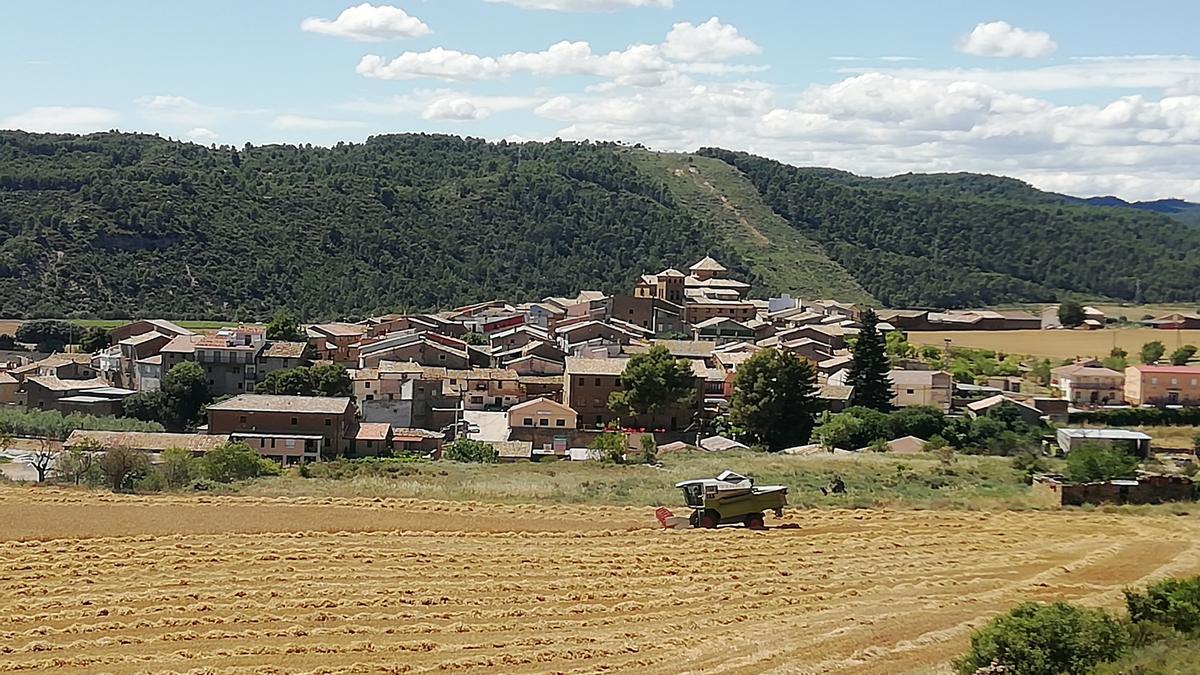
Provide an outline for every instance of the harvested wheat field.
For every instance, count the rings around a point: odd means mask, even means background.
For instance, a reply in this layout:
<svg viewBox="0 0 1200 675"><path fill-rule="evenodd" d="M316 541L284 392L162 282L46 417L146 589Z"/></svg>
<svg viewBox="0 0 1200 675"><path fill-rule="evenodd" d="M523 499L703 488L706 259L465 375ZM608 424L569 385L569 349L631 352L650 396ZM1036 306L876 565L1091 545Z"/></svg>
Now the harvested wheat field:
<svg viewBox="0 0 1200 675"><path fill-rule="evenodd" d="M764 533L733 529L673 532L655 529L650 509L516 506L398 500L135 497L65 491L0 488L0 670L18 672L366 672L591 673L595 672L846 673L941 672L964 647L970 627L1021 600L1063 598L1108 605L1119 604L1121 587L1168 575L1200 572L1200 524L1187 517L1091 513L983 513L916 511L795 511Z"/></svg>

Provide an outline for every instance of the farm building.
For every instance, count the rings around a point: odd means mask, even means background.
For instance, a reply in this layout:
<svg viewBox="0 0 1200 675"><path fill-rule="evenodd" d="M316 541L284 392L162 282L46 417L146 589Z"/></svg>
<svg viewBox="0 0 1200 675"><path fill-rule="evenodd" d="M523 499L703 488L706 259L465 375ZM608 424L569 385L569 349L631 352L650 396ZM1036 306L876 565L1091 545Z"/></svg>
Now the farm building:
<svg viewBox="0 0 1200 675"><path fill-rule="evenodd" d="M1056 506L1076 506L1086 504L1113 503L1118 504L1151 504L1176 501L1191 501L1195 499L1195 487L1192 479L1179 475L1165 475L1140 472L1136 478L1093 483L1069 483L1060 475L1035 475L1032 485L1032 492L1036 500L1042 504Z"/></svg>
<svg viewBox="0 0 1200 675"><path fill-rule="evenodd" d="M1124 447L1127 451L1140 457L1149 457L1151 448L1151 437L1144 433L1131 430L1115 429L1064 428L1057 430L1056 439L1061 452L1065 455L1087 443L1094 443Z"/></svg>

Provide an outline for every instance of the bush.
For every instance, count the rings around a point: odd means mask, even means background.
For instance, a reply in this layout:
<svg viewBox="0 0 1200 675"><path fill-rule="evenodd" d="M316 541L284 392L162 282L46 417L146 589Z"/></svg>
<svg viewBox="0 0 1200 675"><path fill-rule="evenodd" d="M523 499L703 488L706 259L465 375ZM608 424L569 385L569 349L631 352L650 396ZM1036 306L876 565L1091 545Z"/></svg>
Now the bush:
<svg viewBox="0 0 1200 675"><path fill-rule="evenodd" d="M969 675L990 666L1001 666L1008 675L1083 675L1099 664L1115 660L1128 648L1128 637L1121 623L1102 611L1080 608L1061 602L1047 605L1026 603L995 619L972 635L970 651L955 662L958 673Z"/></svg>
<svg viewBox="0 0 1200 675"><path fill-rule="evenodd" d="M1200 575L1185 579L1167 579L1153 584L1142 593L1125 590L1126 603L1130 618L1134 623L1151 622L1167 626L1181 633L1200 636Z"/></svg>
<svg viewBox="0 0 1200 675"><path fill-rule="evenodd" d="M1067 467L1066 474L1069 479L1076 482L1096 482L1131 476L1136 472L1140 460L1119 447L1094 443L1086 443L1068 454L1066 460Z"/></svg>
<svg viewBox="0 0 1200 675"><path fill-rule="evenodd" d="M447 445L443 452L443 457L451 461L469 463L498 463L498 451L488 443L464 438L455 441Z"/></svg>
<svg viewBox="0 0 1200 675"><path fill-rule="evenodd" d="M595 460L617 463L623 463L628 447L626 434L616 432L610 433L606 432L597 436L588 446L591 455Z"/></svg>
<svg viewBox="0 0 1200 675"><path fill-rule="evenodd" d="M144 452L134 449L122 447L115 447L106 451L99 459L97 463L99 470L106 478L113 491L119 491L132 489L134 482L148 472L150 468L149 460Z"/></svg>
<svg viewBox="0 0 1200 675"><path fill-rule="evenodd" d="M195 463L195 474L202 478L221 483L226 483L268 475L278 475L282 471L277 463L263 458L246 444L230 442L223 445L207 453Z"/></svg>
<svg viewBox="0 0 1200 675"><path fill-rule="evenodd" d="M1012 463L1014 469L1023 475L1025 484L1031 484L1034 475L1044 473L1048 471L1049 467L1047 463L1040 454L1027 450L1020 452L1013 456Z"/></svg>

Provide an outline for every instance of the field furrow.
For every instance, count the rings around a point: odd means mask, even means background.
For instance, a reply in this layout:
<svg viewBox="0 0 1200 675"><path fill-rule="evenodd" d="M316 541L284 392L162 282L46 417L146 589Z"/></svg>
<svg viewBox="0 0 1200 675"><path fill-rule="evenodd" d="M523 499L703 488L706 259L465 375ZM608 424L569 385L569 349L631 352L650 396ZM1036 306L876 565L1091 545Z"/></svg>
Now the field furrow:
<svg viewBox="0 0 1200 675"><path fill-rule="evenodd" d="M478 672L533 673L684 672L890 673L944 671L972 628L1023 599L1071 599L1093 604L1116 604L1122 587L1167 575L1200 572L1200 526L1187 519L1106 514L861 511L795 511L764 533L735 530L669 532L654 529L650 510L574 507L553 509L410 500L142 498L63 491L0 490L0 672Z"/></svg>

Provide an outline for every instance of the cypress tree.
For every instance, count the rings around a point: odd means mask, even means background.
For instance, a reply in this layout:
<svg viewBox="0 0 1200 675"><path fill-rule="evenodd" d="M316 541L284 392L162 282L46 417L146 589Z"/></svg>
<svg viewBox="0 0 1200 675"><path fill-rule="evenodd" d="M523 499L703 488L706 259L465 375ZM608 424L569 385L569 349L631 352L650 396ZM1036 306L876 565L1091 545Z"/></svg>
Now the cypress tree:
<svg viewBox="0 0 1200 675"><path fill-rule="evenodd" d="M878 317L872 309L866 309L861 318L862 327L852 351L852 361L850 366L848 382L853 388L851 403L855 405L885 412L891 409L891 402L894 394L889 373L889 361L886 355L884 339L877 329Z"/></svg>

